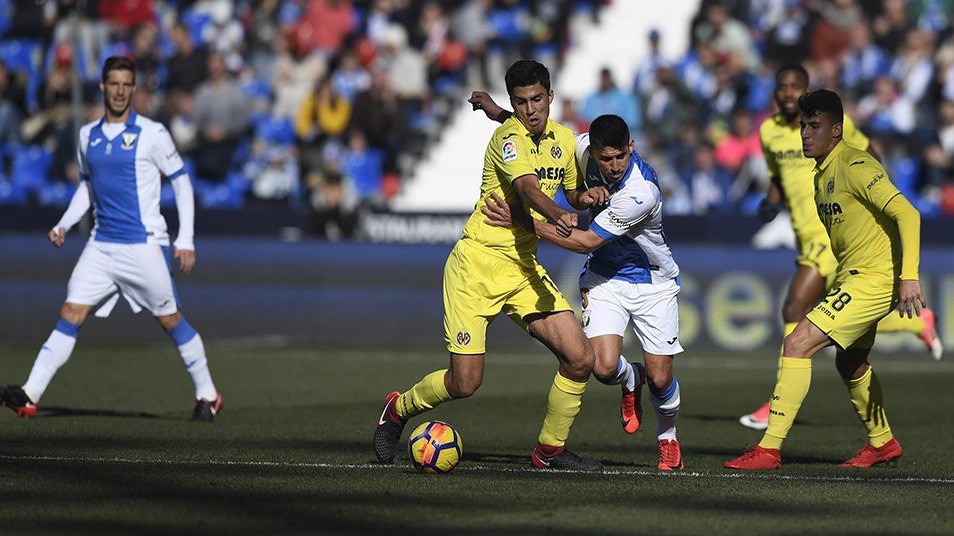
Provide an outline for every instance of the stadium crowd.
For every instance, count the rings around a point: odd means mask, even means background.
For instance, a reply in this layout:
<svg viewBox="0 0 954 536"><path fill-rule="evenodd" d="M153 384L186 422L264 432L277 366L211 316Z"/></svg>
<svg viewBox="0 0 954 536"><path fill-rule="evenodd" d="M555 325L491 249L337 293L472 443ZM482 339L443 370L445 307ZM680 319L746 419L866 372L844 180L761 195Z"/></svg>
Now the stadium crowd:
<svg viewBox="0 0 954 536"><path fill-rule="evenodd" d="M139 65L135 109L166 124L188 164L201 207L240 208L256 203L279 204L309 216L310 231L331 237L353 235L360 207L385 207L470 89L492 87L513 58L536 57L556 71L571 39L573 16L597 17L605 0L237 0L0 0L0 204L66 205L77 181L74 116L87 121L103 114L97 83L103 58L117 54L131 56ZM704 0L690 28L691 46L681 57L664 57L658 43L668 37L654 30L647 37L652 52L634 67L634 80L616 80L605 70L596 91L578 102L562 102L562 120L582 131L599 113L618 113L632 126L641 151L658 170L670 214L754 213L767 177L758 140L758 123L772 111L773 74L782 63L801 62L810 70L813 87L827 87L844 95L848 112L873 141L896 185L927 217L954 213L954 0ZM163 203L173 204L172 188L165 187ZM83 106L74 111L72 94L79 92Z"/></svg>

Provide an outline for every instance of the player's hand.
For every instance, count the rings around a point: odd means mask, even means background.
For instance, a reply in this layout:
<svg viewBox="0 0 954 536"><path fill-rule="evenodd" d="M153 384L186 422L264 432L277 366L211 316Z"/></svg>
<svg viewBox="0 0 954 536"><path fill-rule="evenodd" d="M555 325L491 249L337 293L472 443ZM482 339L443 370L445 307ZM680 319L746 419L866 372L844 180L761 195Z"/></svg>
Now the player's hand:
<svg viewBox="0 0 954 536"><path fill-rule="evenodd" d="M559 235L565 238L569 237L571 234L573 229L576 228L578 221L578 215L574 212L564 212L554 223Z"/></svg>
<svg viewBox="0 0 954 536"><path fill-rule="evenodd" d="M601 186L590 188L579 195L578 202L587 206L597 206L605 204L608 200L609 196L608 188Z"/></svg>
<svg viewBox="0 0 954 536"><path fill-rule="evenodd" d="M763 198L758 207L758 217L762 222L767 223L775 219L781 210L780 205L773 203L767 197Z"/></svg>
<svg viewBox="0 0 954 536"><path fill-rule="evenodd" d="M903 318L906 313L909 319L915 316L920 316L920 311L926 308L927 304L923 296L919 280L901 280L899 294L899 303L898 307L899 315Z"/></svg>
<svg viewBox="0 0 954 536"><path fill-rule="evenodd" d="M489 198L486 201L485 206L481 207L481 212L488 218L483 221L489 225L497 227L503 227L508 228L513 226L512 212L509 206L497 193L492 191Z"/></svg>
<svg viewBox="0 0 954 536"><path fill-rule="evenodd" d="M183 274L185 275L189 275L196 262L195 253L193 250L179 249L175 249L174 256L175 258L179 259L180 264L180 268Z"/></svg>
<svg viewBox="0 0 954 536"><path fill-rule="evenodd" d="M471 96L467 101L472 104L474 111L483 110L487 117L492 120L496 121L503 109L496 104L487 92L481 91L474 91Z"/></svg>
<svg viewBox="0 0 954 536"><path fill-rule="evenodd" d="M53 245L57 247L61 247L65 242L65 229L61 227L57 227L50 230L48 234L48 238Z"/></svg>

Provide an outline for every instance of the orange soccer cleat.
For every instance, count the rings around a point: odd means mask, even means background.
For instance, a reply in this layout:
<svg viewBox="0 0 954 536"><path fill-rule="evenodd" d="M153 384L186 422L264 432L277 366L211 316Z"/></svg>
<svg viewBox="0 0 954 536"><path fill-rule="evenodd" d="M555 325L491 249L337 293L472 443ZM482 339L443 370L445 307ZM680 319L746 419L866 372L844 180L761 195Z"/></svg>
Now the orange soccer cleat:
<svg viewBox="0 0 954 536"><path fill-rule="evenodd" d="M779 449L768 449L758 446L754 446L741 456L731 461L722 463L724 467L728 468L744 470L772 470L781 468L781 458Z"/></svg>
<svg viewBox="0 0 954 536"><path fill-rule="evenodd" d="M870 443L866 443L852 458L838 465L840 467L847 467L864 468L879 464L893 461L901 457L903 451L900 445L895 438L893 438L881 447L875 448Z"/></svg>

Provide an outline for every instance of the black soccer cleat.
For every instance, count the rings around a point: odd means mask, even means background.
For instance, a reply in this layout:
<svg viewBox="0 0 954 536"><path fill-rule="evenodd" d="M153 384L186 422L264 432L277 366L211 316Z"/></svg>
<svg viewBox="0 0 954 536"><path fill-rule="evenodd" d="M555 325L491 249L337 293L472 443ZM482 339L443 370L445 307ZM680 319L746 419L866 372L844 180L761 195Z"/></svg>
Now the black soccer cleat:
<svg viewBox="0 0 954 536"><path fill-rule="evenodd" d="M8 407L16 413L18 417L27 418L31 418L35 416L38 407L23 390L20 386L10 385L0 390L0 405Z"/></svg>
<svg viewBox="0 0 954 536"><path fill-rule="evenodd" d="M556 448L538 444L534 449L531 455L531 465L536 468L541 469L550 469L576 471L597 472L602 470L602 465L599 461L582 457L562 447L554 454L548 456L545 452Z"/></svg>
<svg viewBox="0 0 954 536"><path fill-rule="evenodd" d="M394 408L400 393L395 391L390 393L386 396L384 406L373 436L373 447L377 460L382 463L392 463L406 423L407 422L399 418Z"/></svg>
<svg viewBox="0 0 954 536"><path fill-rule="evenodd" d="M224 405L223 398L221 394L217 392L216 397L212 402L205 399L197 400L195 404L191 421L204 422L212 422L217 414L220 412Z"/></svg>

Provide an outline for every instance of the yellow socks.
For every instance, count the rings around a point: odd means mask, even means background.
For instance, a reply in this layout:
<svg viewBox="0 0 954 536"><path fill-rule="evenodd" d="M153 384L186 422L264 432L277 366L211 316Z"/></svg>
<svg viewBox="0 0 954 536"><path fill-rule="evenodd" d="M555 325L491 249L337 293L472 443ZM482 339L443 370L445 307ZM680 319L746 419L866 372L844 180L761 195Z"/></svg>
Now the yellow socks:
<svg viewBox="0 0 954 536"><path fill-rule="evenodd" d="M538 440L541 444L551 446L563 446L567 438L571 427L580 409L582 396L586 387L586 383L576 382L563 377L557 372L552 385L548 397L547 413Z"/></svg>
<svg viewBox="0 0 954 536"><path fill-rule="evenodd" d="M881 386L877 377L870 367L863 376L857 379L846 381L852 403L862 423L866 428L870 444L877 449L882 446L893 438L886 416Z"/></svg>
<svg viewBox="0 0 954 536"><path fill-rule="evenodd" d="M810 387L812 359L808 358L798 358L782 357L779 369L778 379L772 398L768 427L759 445L764 448L780 449L783 442Z"/></svg>
<svg viewBox="0 0 954 536"><path fill-rule="evenodd" d="M399 396L396 402L396 409L398 416L404 420L429 410L442 403L453 400L445 386L444 379L447 369L441 369L426 376L409 390Z"/></svg>
<svg viewBox="0 0 954 536"><path fill-rule="evenodd" d="M907 332L919 335L924 331L924 323L923 319L917 316L910 318L906 316L902 317L898 315L894 310L883 318L877 325L877 331L881 333L900 332Z"/></svg>

